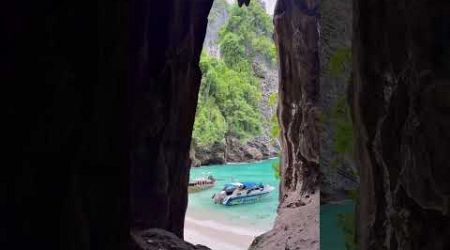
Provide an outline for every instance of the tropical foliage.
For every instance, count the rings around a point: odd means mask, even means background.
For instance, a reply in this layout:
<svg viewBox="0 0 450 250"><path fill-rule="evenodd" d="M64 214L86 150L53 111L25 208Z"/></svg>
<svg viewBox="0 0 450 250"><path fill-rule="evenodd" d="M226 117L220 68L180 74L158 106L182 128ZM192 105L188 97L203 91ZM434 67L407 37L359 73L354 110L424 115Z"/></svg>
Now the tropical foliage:
<svg viewBox="0 0 450 250"><path fill-rule="evenodd" d="M257 57L265 59L269 64L275 62L275 47L272 39L273 27L270 16L266 13L260 1L252 1L249 7L243 8L233 5L229 7L229 19L221 29L218 41L221 57L216 58L202 52L200 63L203 76L199 95L197 112L194 126L193 139L199 145L210 145L216 142L223 141L226 135L232 135L242 140L248 139L261 134L261 116L258 106L262 95L259 84L252 67L252 63Z"/></svg>
<svg viewBox="0 0 450 250"><path fill-rule="evenodd" d="M266 14L263 5L260 1L252 1L248 8L241 8L234 4L230 11L230 19L220 32L221 42L221 50L226 51L224 55L226 61L228 56L239 57L243 51L248 58L256 56L262 56L273 64L276 60L276 51L274 43L272 39L273 31L273 24L270 16ZM236 44L235 42L239 42L239 48L235 50L231 50ZM226 52L235 52L230 54ZM231 45L229 41L233 41Z"/></svg>

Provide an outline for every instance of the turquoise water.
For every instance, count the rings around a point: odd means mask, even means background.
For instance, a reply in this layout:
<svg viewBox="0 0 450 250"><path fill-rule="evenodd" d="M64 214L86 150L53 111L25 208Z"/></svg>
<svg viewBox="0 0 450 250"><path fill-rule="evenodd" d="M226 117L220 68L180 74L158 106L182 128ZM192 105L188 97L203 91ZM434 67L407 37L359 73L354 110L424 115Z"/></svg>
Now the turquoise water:
<svg viewBox="0 0 450 250"><path fill-rule="evenodd" d="M188 212L204 215L202 217L209 216L212 220L217 216L231 224L244 225L261 230L268 230L272 227L276 214L276 210L278 205L279 181L275 177L272 167L272 163L279 161L278 159L273 159L258 162L207 166L196 168L192 168L190 174L191 181L197 177L212 174L216 179L216 183L215 187L199 192L189 194ZM261 182L272 186L276 189L269 195L254 203L231 206L225 206L213 203L211 196L222 189L225 183L233 182L234 181L250 181Z"/></svg>
<svg viewBox="0 0 450 250"><path fill-rule="evenodd" d="M219 220L228 224L226 225L235 225L263 232L271 229L275 220L278 203L279 187L279 180L276 179L271 164L280 160L274 159L252 163L247 163L220 165L206 166L198 168L192 168L190 174L191 179L209 174L212 174L217 180L215 187L200 192L189 194L188 213L204 219ZM255 203L232 206L225 206L218 204L214 204L211 198L213 194L221 190L224 184L232 181L252 181L261 182L275 187L275 190L268 196ZM354 211L354 204L351 200L337 204L321 205L320 213L321 250L345 250L344 239L344 235L337 222L337 215L340 213L349 213Z"/></svg>
<svg viewBox="0 0 450 250"><path fill-rule="evenodd" d="M343 213L354 213L354 201L345 201L338 204L330 204L322 205L320 209L320 234L321 250L345 250L344 234L338 224L337 215Z"/></svg>

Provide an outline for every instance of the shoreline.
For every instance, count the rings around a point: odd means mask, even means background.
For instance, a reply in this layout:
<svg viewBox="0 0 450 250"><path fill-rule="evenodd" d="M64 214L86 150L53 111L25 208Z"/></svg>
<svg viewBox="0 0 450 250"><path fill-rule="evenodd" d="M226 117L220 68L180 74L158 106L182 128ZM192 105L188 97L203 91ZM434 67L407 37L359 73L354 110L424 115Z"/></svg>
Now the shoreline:
<svg viewBox="0 0 450 250"><path fill-rule="evenodd" d="M258 160L249 161L235 162L227 162L220 164L201 165L197 166L191 166L191 168L200 168L214 166L225 165L223 166L230 165L236 165L247 164L251 164L258 163L271 160L279 159L279 157L277 156L273 157L265 158Z"/></svg>
<svg viewBox="0 0 450 250"><path fill-rule="evenodd" d="M204 245L215 250L243 250L248 248L256 237L264 233L265 231L256 230L242 225L227 223L227 221L219 219L213 216L209 216L205 211L197 212L188 210L185 217L184 238L187 241L191 243Z"/></svg>
<svg viewBox="0 0 450 250"><path fill-rule="evenodd" d="M214 250L247 250L256 237L261 235L272 229L275 221L276 212L276 208L278 204L278 193L276 192L255 204L251 204L228 207L218 204L214 204L211 199L211 195L221 190L222 186L233 179L237 176L241 179L255 179L266 182L277 187L278 181L274 178L273 169L270 161L265 160L251 163L244 162L224 165L212 165L191 169L190 173L192 177L198 176L209 171L217 180L216 186L208 191L193 193L189 194L188 206L185 217L184 238L187 242L204 245Z"/></svg>

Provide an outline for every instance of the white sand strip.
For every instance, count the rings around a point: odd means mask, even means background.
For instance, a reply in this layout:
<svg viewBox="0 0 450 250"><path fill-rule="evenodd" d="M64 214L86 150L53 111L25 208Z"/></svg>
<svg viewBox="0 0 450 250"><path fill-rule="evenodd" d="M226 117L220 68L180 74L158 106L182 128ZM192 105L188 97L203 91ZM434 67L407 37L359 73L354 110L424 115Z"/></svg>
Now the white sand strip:
<svg viewBox="0 0 450 250"><path fill-rule="evenodd" d="M209 247L214 250L241 250L247 249L255 237L263 233L258 231L250 230L246 228L238 226L234 226L223 224L217 221L209 220L199 220L199 219L187 216L185 222L184 235L184 239L189 242L196 244L201 244Z"/></svg>

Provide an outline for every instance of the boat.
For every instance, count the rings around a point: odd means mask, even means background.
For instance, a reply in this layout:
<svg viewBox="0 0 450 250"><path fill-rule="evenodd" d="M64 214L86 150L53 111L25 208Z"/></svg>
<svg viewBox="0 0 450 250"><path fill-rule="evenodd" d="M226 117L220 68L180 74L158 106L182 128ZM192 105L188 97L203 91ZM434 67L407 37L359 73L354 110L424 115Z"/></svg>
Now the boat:
<svg viewBox="0 0 450 250"><path fill-rule="evenodd" d="M214 177L211 175L206 176L208 177L200 177L188 183L188 192L191 193L202 191L210 188L214 186L216 181Z"/></svg>
<svg viewBox="0 0 450 250"><path fill-rule="evenodd" d="M226 184L221 191L213 195L212 198L214 202L224 205L229 206L241 204L251 203L255 202L268 195L274 190L274 187L260 183L252 182L235 182Z"/></svg>

